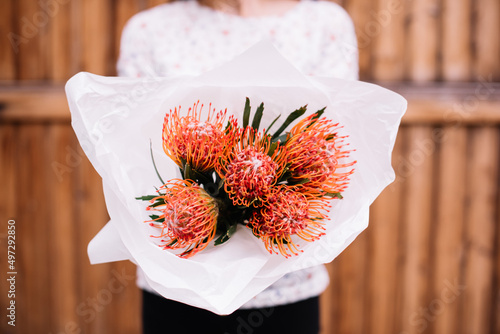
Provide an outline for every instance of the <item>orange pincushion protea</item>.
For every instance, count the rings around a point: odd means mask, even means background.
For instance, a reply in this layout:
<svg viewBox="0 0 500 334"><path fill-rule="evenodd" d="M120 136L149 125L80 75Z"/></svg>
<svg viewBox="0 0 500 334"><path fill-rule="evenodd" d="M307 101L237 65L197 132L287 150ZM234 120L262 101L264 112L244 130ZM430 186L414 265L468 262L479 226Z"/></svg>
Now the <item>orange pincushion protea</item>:
<svg viewBox="0 0 500 334"><path fill-rule="evenodd" d="M306 187L319 189L328 193L340 193L347 187L349 180L349 176L353 173L353 169L343 172L338 169L350 167L356 163L355 161L346 163L339 163L340 159L345 158L349 156L350 151L343 150L345 137L339 137L336 132L340 127L329 120L323 118L318 120L314 119L314 114L301 121L295 126L290 131L291 136L285 145L288 153L287 157L289 164L289 169L292 174L292 179L305 181L304 184Z"/></svg>
<svg viewBox="0 0 500 334"><path fill-rule="evenodd" d="M221 177L225 179L224 188L234 205L243 206L251 206L258 207L262 205L263 199L277 180L285 168L285 152L282 147L276 146L271 156L269 154L271 143L270 138L261 133L257 133L254 129L247 128L242 135L238 144L225 156L221 156L221 158L215 166L216 170Z"/></svg>
<svg viewBox="0 0 500 334"><path fill-rule="evenodd" d="M150 205L147 210L155 210L163 213L157 218L150 222L151 226L161 229L160 235L155 237L162 238L161 242L164 249L180 249L187 248L178 256L186 258L191 256L204 249L214 237L215 235L219 210L216 200L197 184L189 180L174 180L170 181L159 189L159 196L151 200L151 203L162 203L159 205Z"/></svg>
<svg viewBox="0 0 500 334"><path fill-rule="evenodd" d="M204 249L213 239L215 246L227 242L236 231L239 223L252 229L254 235L260 238L269 252L283 255L288 258L303 251L295 242L299 239L310 242L317 240L324 234L325 220L329 202L334 198L342 198L341 193L347 187L354 162L344 162L351 152L345 149L345 138L337 135L339 126L321 117L325 107L301 121L288 132L283 133L290 124L307 111L306 106L293 111L272 136L265 130L258 132L264 109L264 102L257 108L250 127L251 105L247 97L243 113L243 126L239 127L235 118L231 116L225 125L227 110L217 112L210 104L205 122L201 120L203 106L196 102L184 116L177 107L165 116L162 135L164 152L180 167L184 180L171 180L157 190L157 194L138 197L136 199L150 202L148 210L160 211L161 215L151 214L149 224L160 230L161 246L165 249L175 249L178 256L187 258ZM152 157L158 178L163 181Z"/></svg>
<svg viewBox="0 0 500 334"><path fill-rule="evenodd" d="M298 187L277 186L268 194L266 203L261 209L255 211L249 221L248 226L252 229L254 234L262 239L267 250L271 253L279 253L287 258L293 255L297 255L301 251L291 238L293 234L304 240L310 242L319 239L324 233L324 229L322 220L326 217L325 213L327 205L327 200L323 197L319 197L303 188L300 192Z"/></svg>
<svg viewBox="0 0 500 334"><path fill-rule="evenodd" d="M231 116L229 120L229 126L225 129L226 110L215 113L210 104L208 115L206 121L200 121L203 106L197 102L188 111L187 116L180 116L180 107L176 108L165 116L163 128L163 148L165 152L179 167L183 168L183 162L187 163L192 168L200 172L204 172L212 170L217 157L230 147L232 146L237 134L237 121Z"/></svg>

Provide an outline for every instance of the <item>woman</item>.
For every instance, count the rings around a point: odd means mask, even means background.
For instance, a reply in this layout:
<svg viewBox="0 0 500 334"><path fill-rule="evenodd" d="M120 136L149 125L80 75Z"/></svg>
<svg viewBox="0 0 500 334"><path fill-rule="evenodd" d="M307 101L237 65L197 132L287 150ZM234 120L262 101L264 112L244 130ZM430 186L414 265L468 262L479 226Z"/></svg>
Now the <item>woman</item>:
<svg viewBox="0 0 500 334"><path fill-rule="evenodd" d="M119 75L136 77L157 76L197 75L229 60L264 38L268 38L287 59L306 75L330 76L354 80L358 78L357 49L353 24L347 13L339 6L328 1L256 0L193 0L174 2L158 6L135 15L127 24L123 32L118 69ZM143 323L144 333L242 333L283 333L314 334L319 332L319 296L329 284L328 274L323 265L288 274L229 316L218 316L210 312L167 300L156 294L147 284L139 268L137 283L143 290Z"/></svg>

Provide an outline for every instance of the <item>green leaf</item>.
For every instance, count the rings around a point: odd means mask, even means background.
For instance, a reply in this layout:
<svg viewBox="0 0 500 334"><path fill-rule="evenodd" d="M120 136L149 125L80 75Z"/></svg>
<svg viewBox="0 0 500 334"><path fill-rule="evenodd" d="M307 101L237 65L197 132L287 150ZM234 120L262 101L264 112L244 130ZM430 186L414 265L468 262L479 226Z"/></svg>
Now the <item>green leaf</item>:
<svg viewBox="0 0 500 334"><path fill-rule="evenodd" d="M148 195L144 196L134 198L137 200L148 201L149 201L159 196L157 195Z"/></svg>
<svg viewBox="0 0 500 334"><path fill-rule="evenodd" d="M160 219L160 216L156 215L155 216L154 214L149 216L151 219L152 220L158 223L162 223L165 222L165 217L161 217Z"/></svg>
<svg viewBox="0 0 500 334"><path fill-rule="evenodd" d="M214 245L217 246L222 244L229 240L229 237L225 234L223 234L214 241Z"/></svg>
<svg viewBox="0 0 500 334"><path fill-rule="evenodd" d="M227 235L230 237L235 233L237 228L237 224L235 224L231 226L230 227L227 232Z"/></svg>
<svg viewBox="0 0 500 334"><path fill-rule="evenodd" d="M152 142L150 138L150 149L151 157L153 164L155 170L158 177L162 184L166 184L165 183L161 177L156 166L153 154L152 147Z"/></svg>
<svg viewBox="0 0 500 334"><path fill-rule="evenodd" d="M325 137L326 142L327 141L333 140L336 136L336 134L331 134Z"/></svg>
<svg viewBox="0 0 500 334"><path fill-rule="evenodd" d="M289 134L288 132L284 134L279 136L279 137L274 138L272 141L273 142L280 142L284 144L288 139Z"/></svg>
<svg viewBox="0 0 500 334"><path fill-rule="evenodd" d="M324 112L326 108L326 107L323 108L317 111L313 114L312 119L315 120L320 118Z"/></svg>
<svg viewBox="0 0 500 334"><path fill-rule="evenodd" d="M191 169L191 175L195 178L193 179L197 181L200 183L204 184L208 184L213 183L213 179L211 175L201 172L196 171L198 170Z"/></svg>
<svg viewBox="0 0 500 334"><path fill-rule="evenodd" d="M273 135L273 139L278 137L290 124L305 113L307 109L307 105L304 106L296 110L290 114L281 126Z"/></svg>
<svg viewBox="0 0 500 334"><path fill-rule="evenodd" d="M278 115L271 123L268 127L266 131L265 130L265 135L267 135L267 134L271 128L280 117L282 115Z"/></svg>
<svg viewBox="0 0 500 334"><path fill-rule="evenodd" d="M150 205L149 206L153 208L156 207L160 206L161 205L165 205L165 201L163 200L159 201L157 201L153 203Z"/></svg>
<svg viewBox="0 0 500 334"><path fill-rule="evenodd" d="M258 131L260 126L261 120L263 114L264 108L264 103L262 102L257 109L255 113L254 118L252 124L252 128L253 128L257 131Z"/></svg>
<svg viewBox="0 0 500 334"><path fill-rule="evenodd" d="M248 97L246 99L243 116L243 129L244 129L248 126L250 117L250 109L251 111L250 101Z"/></svg>
<svg viewBox="0 0 500 334"><path fill-rule="evenodd" d="M287 181L292 175L291 171L289 170L290 164L287 164L283 172L279 178L277 182L278 183L280 183L284 181Z"/></svg>
<svg viewBox="0 0 500 334"><path fill-rule="evenodd" d="M323 196L334 198L343 199L343 195L342 197L341 193L337 192L338 193L328 193L330 192L327 193Z"/></svg>
<svg viewBox="0 0 500 334"><path fill-rule="evenodd" d="M225 129L225 133L228 133L232 126L231 122L229 121L228 121L226 126Z"/></svg>
<svg viewBox="0 0 500 334"><path fill-rule="evenodd" d="M288 181L290 185L297 185L304 184L311 181L310 180L309 178L300 178L302 179L298 179L290 180Z"/></svg>
<svg viewBox="0 0 500 334"><path fill-rule="evenodd" d="M228 241L232 235L236 232L237 224L234 224L227 229L226 233L223 234L218 238L214 241L214 245L217 246L224 243Z"/></svg>
<svg viewBox="0 0 500 334"><path fill-rule="evenodd" d="M186 163L184 167L184 171L183 176L184 180L193 179L193 175L191 167L189 163Z"/></svg>
<svg viewBox="0 0 500 334"><path fill-rule="evenodd" d="M306 127L308 128L314 124L317 119L319 119L324 112L326 108L327 107L325 107L315 112L311 118L312 122Z"/></svg>
<svg viewBox="0 0 500 334"><path fill-rule="evenodd" d="M219 179L218 184L217 182L218 186L217 188L219 192L224 186L225 179Z"/></svg>
<svg viewBox="0 0 500 334"><path fill-rule="evenodd" d="M174 239L167 245L165 246L168 247L175 245L177 243L178 239Z"/></svg>
<svg viewBox="0 0 500 334"><path fill-rule="evenodd" d="M267 153L267 154L271 158L279 144L278 142L272 142L269 147L269 149Z"/></svg>

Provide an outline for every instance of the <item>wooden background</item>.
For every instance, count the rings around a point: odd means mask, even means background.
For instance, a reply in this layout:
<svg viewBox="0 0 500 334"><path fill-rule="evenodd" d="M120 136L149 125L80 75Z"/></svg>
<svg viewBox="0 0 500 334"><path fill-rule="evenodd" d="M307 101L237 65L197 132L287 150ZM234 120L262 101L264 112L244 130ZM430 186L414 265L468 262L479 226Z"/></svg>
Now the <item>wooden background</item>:
<svg viewBox="0 0 500 334"><path fill-rule="evenodd" d="M372 206L370 227L328 267L333 282L322 296L322 334L405 334L409 333L462 334L500 333L500 216L499 212L500 124L500 2L496 0L345 0L340 2L354 18L359 40L361 79L380 83L401 93L409 100L409 110L403 120L393 156L397 179ZM134 282L135 268L127 262L89 266L86 245L107 220L100 179L81 151L72 130L62 85L72 75L83 70L105 75L114 75L121 30L127 19L138 11L162 2L142 0L0 0L0 274L0 333L140 333L140 296ZM5 314L8 300L5 276L7 265L7 219L14 219L16 226L16 317L16 328L8 326Z"/></svg>

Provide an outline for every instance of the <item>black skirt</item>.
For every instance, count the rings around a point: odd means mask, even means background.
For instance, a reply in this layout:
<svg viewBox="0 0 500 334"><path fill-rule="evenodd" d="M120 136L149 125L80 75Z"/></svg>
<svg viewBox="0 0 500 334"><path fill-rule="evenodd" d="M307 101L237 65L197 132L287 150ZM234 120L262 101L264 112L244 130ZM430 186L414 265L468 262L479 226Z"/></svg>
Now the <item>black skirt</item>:
<svg viewBox="0 0 500 334"><path fill-rule="evenodd" d="M279 334L283 333L292 334L319 334L319 298L316 297L290 304L258 309L242 309L226 316L220 316L208 311L166 299L158 295L143 291L143 334L195 333L214 334Z"/></svg>

